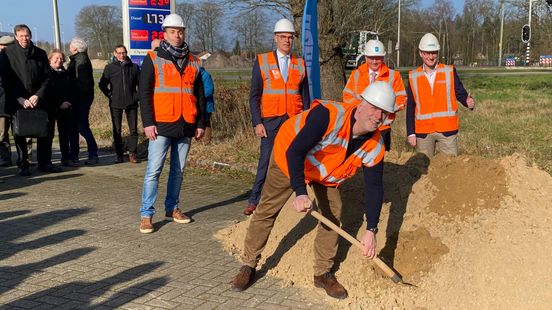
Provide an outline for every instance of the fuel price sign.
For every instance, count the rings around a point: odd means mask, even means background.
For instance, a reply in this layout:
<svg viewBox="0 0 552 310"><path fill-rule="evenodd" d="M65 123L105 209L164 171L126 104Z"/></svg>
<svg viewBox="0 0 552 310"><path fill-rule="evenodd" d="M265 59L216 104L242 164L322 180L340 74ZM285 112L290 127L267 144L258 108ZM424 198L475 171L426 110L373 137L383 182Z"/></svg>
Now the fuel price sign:
<svg viewBox="0 0 552 310"><path fill-rule="evenodd" d="M151 42L156 39L163 39L163 32L161 26L165 17L174 12L175 0L122 0L124 37L125 45L129 50L129 56L136 64L141 64L144 57L151 48Z"/></svg>

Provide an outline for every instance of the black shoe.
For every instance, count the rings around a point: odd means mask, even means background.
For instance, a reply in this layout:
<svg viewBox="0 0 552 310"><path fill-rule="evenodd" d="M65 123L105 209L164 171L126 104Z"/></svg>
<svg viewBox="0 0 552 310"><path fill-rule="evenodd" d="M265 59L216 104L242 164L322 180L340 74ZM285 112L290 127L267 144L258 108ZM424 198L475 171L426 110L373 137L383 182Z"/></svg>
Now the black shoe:
<svg viewBox="0 0 552 310"><path fill-rule="evenodd" d="M61 163L62 161L62 166L67 167L79 167L79 164L77 160L77 162L70 160L62 160Z"/></svg>
<svg viewBox="0 0 552 310"><path fill-rule="evenodd" d="M234 277L231 283L232 289L234 291L242 291L249 287L251 284L254 278L255 274L255 269L246 265L243 265L240 269L238 274Z"/></svg>
<svg viewBox="0 0 552 310"><path fill-rule="evenodd" d="M31 174L31 172L28 166L22 166L20 169L19 175L22 176L30 176Z"/></svg>
<svg viewBox="0 0 552 310"><path fill-rule="evenodd" d="M89 158L89 159L85 161L85 165L94 165L99 163L99 158L97 157L92 157L94 158Z"/></svg>
<svg viewBox="0 0 552 310"><path fill-rule="evenodd" d="M329 296L339 299L343 299L347 298L348 294L345 288L340 284L332 273L326 272L325 274L318 276L314 276L314 285L319 288L323 288Z"/></svg>
<svg viewBox="0 0 552 310"><path fill-rule="evenodd" d="M58 173L62 172L62 169L59 167L55 166L51 164L47 164L49 165L40 166L39 165L38 170L46 173Z"/></svg>

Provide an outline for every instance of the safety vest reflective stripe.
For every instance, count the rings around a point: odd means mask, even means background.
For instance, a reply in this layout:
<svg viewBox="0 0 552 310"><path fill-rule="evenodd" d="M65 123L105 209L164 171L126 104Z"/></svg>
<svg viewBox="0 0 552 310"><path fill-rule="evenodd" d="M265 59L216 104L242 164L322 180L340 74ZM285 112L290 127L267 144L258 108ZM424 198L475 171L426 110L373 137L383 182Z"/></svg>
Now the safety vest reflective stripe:
<svg viewBox="0 0 552 310"><path fill-rule="evenodd" d="M193 87L181 87L183 88L175 87L167 87L165 84L165 73L163 69L163 65L168 64L173 65L172 61L159 57L154 57L153 64L157 67L158 75L159 85L155 86L155 92L172 93L183 93L193 95ZM194 67L196 70L195 79L199 75L200 68L197 62L193 61L188 61L188 64Z"/></svg>
<svg viewBox="0 0 552 310"><path fill-rule="evenodd" d="M389 71L389 78L388 82L390 86L393 86L395 76L394 78L394 71L395 70L391 69Z"/></svg>
<svg viewBox="0 0 552 310"><path fill-rule="evenodd" d="M368 152L360 148L356 151L350 156L356 156L362 160L363 165L369 166L373 166L376 164L376 160L382 151L383 145L383 141L381 138L376 147L372 150ZM339 184L348 179L346 178L339 178L331 176L326 179L330 182Z"/></svg>
<svg viewBox="0 0 552 310"><path fill-rule="evenodd" d="M457 111L454 110L452 104L451 92L452 88L451 74L453 71L453 67L446 65L443 67L437 67L435 74L441 73L445 73L446 100L447 107L446 111L426 113L427 114L422 114L420 104L416 104L417 108L416 119L419 120L426 120L431 119L437 117L448 117L457 115ZM413 92L416 102L420 103L419 95L418 82L418 77L424 75L424 71L410 71L410 80L412 84L412 88Z"/></svg>
<svg viewBox="0 0 552 310"><path fill-rule="evenodd" d="M269 70L274 69L278 70L278 66L274 64L269 64L268 58L268 54L264 53L266 54L261 54L262 61L262 65L260 66L260 70L264 72L264 76L269 76L271 71ZM263 89L263 93L265 93L268 91L272 90L271 85L271 79L266 79L266 87L264 91ZM277 90L282 92L281 94L284 94L284 90ZM280 94L281 93L274 93L276 94Z"/></svg>

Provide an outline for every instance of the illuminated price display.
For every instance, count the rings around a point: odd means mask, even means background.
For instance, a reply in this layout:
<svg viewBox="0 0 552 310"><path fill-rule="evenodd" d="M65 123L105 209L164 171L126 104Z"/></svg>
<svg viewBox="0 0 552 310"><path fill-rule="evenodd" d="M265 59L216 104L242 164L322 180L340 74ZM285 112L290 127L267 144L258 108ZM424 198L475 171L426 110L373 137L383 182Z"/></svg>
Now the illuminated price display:
<svg viewBox="0 0 552 310"><path fill-rule="evenodd" d="M171 6L174 6L175 0L128 0L128 42L130 58L137 63L141 63L143 57L151 48L151 42L156 39L162 40L164 35L161 26L164 20L171 12Z"/></svg>
<svg viewBox="0 0 552 310"><path fill-rule="evenodd" d="M165 16L164 14L152 13L144 13L142 17L142 21L147 24L162 24L164 20Z"/></svg>
<svg viewBox="0 0 552 310"><path fill-rule="evenodd" d="M129 8L139 8L144 7L151 8L170 9L170 0L129 0Z"/></svg>

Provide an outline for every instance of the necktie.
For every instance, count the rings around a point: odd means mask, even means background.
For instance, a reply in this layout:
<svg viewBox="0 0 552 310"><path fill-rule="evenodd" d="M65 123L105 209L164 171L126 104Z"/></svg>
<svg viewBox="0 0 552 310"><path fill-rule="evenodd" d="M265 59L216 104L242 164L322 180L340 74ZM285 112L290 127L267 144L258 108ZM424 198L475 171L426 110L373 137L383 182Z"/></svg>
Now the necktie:
<svg viewBox="0 0 552 310"><path fill-rule="evenodd" d="M286 56L284 56L283 61L283 65L281 69L281 73L283 78L285 82L287 82L288 74L288 57Z"/></svg>
<svg viewBox="0 0 552 310"><path fill-rule="evenodd" d="M370 84L374 83L376 79L377 74L376 72L372 72L371 74L370 72L371 77L370 80Z"/></svg>

